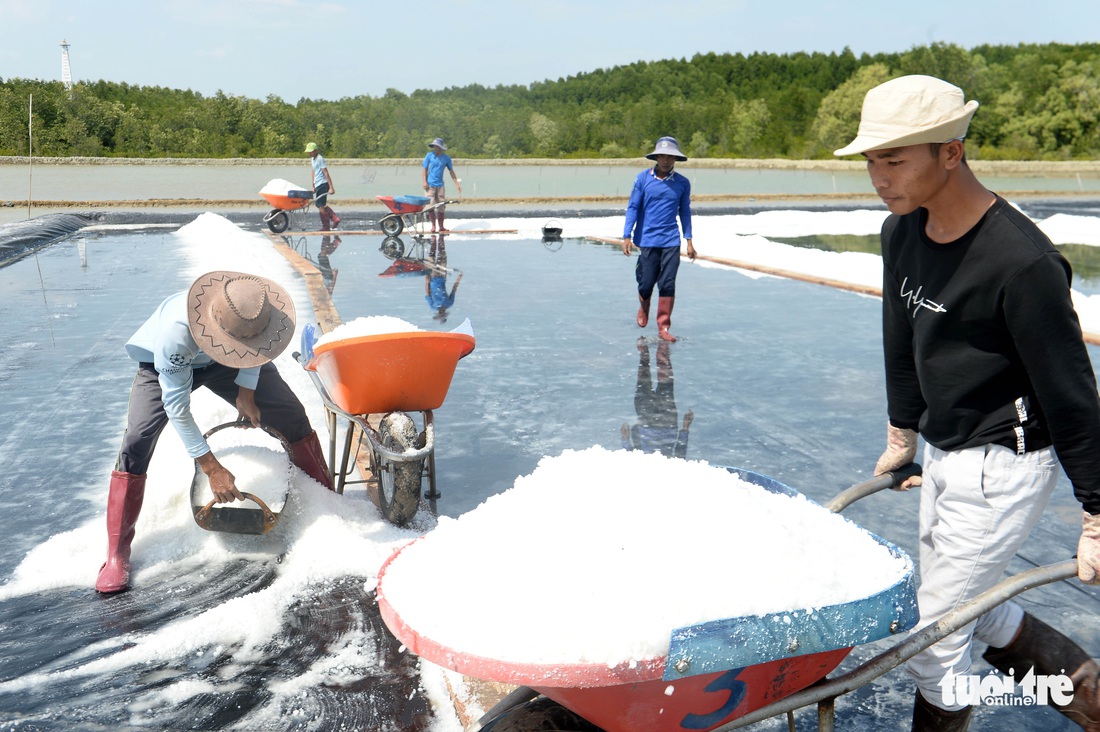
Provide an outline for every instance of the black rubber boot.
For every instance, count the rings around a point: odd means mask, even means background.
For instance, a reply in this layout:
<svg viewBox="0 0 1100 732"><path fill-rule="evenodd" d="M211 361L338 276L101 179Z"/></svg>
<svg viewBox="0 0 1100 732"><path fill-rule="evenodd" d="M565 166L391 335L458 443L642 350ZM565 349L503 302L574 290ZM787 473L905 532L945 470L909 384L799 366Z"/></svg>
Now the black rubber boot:
<svg viewBox="0 0 1100 732"><path fill-rule="evenodd" d="M1030 614L1025 614L1016 638L1005 648L989 648L982 656L988 663L1019 681L1033 668L1036 675L1068 675L1073 682L1073 700L1067 705L1051 704L1062 714L1089 732L1100 732L1100 665L1073 641Z"/></svg>
<svg viewBox="0 0 1100 732"><path fill-rule="evenodd" d="M968 706L956 711L948 711L936 706L925 699L921 693L917 690L914 705L912 724L912 732L964 732L968 728L972 707Z"/></svg>
<svg viewBox="0 0 1100 732"><path fill-rule="evenodd" d="M545 697L538 698L516 707L495 718L482 728L482 732L602 732L601 728L585 720L574 712Z"/></svg>

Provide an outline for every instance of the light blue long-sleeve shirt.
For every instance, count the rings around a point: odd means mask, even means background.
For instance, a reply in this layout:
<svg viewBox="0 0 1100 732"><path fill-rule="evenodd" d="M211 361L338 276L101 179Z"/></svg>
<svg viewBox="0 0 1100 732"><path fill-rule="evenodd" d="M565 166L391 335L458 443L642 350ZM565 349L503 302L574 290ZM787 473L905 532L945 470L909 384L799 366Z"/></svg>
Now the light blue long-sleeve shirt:
<svg viewBox="0 0 1100 732"><path fill-rule="evenodd" d="M692 239L692 229L690 199L690 180L674 171L664 179L657 178L652 169L640 172L636 177L627 207L623 238L631 237L635 246L663 248L680 247L681 226L684 238Z"/></svg>
<svg viewBox="0 0 1100 732"><path fill-rule="evenodd" d="M125 348L130 358L140 363L152 363L158 374L164 408L170 421L182 440L190 457L197 458L211 451L191 413L190 402L194 371L215 363L213 359L198 346L190 331L187 314L187 291L168 297L128 341ZM239 370L234 382L240 387L254 390L258 382L260 367Z"/></svg>

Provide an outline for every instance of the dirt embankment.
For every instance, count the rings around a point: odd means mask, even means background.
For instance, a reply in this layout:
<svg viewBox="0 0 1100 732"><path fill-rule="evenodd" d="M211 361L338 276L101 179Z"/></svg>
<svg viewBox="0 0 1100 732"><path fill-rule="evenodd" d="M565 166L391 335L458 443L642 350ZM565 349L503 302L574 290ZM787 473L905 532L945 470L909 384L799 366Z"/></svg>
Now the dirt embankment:
<svg viewBox="0 0 1100 732"><path fill-rule="evenodd" d="M95 165L202 166L206 165L259 166L296 165L302 162L302 157L284 158L114 158L90 157L43 157L7 156L0 158L0 165ZM861 160L849 159L803 160L781 159L727 159L693 158L686 166L695 168L745 170L767 169L772 170L848 171L861 169L865 166ZM1048 161L993 161L971 160L970 165L977 173L1055 175L1100 172L1100 160ZM498 159L470 159L455 157L455 163L464 166L615 166L634 167L647 164L644 158L552 159L540 158ZM386 159L376 158L329 158L332 164L412 165L420 164L421 158Z"/></svg>

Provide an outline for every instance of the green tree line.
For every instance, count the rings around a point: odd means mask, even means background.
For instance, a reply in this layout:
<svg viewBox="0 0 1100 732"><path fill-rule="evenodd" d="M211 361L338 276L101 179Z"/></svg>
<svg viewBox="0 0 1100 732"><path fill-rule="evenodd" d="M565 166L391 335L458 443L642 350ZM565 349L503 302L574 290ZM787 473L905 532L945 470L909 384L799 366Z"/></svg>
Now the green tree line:
<svg viewBox="0 0 1100 732"><path fill-rule="evenodd" d="M38 156L256 158L299 156L306 141L316 141L330 158L401 158L422 156L428 140L441 135L464 158L615 158L640 156L662 135L673 134L692 157L824 159L856 133L863 94L878 83L902 74L929 74L952 82L983 104L968 134L968 153L977 159L1086 160L1100 155L1100 44L1029 44L967 48L937 43L898 53L857 56L847 49L840 53L748 54L699 54L690 59L640 62L527 85L470 86L404 93L392 88L380 97L361 95L332 101L303 98L293 105L274 95L264 100L104 81L76 83L67 91L60 82L0 78L0 156L28 154L28 100L33 96L33 153Z"/></svg>

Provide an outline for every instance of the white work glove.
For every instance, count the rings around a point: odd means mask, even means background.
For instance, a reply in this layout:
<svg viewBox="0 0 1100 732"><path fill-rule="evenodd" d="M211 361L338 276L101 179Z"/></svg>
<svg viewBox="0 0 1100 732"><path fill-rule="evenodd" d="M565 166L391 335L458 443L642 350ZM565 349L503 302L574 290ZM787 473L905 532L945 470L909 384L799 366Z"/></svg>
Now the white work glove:
<svg viewBox="0 0 1100 732"><path fill-rule="evenodd" d="M885 473L894 471L913 462L916 456L917 449L918 433L914 430L898 428L888 423L887 428L887 448L877 462L874 471L874 475L881 475ZM906 491L915 486L921 485L922 478L918 475L908 478L892 490Z"/></svg>
<svg viewBox="0 0 1100 732"><path fill-rule="evenodd" d="M1100 514L1092 515L1084 510L1083 515L1083 528L1079 543L1077 555L1079 579L1086 584L1100 584Z"/></svg>

